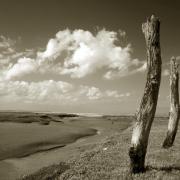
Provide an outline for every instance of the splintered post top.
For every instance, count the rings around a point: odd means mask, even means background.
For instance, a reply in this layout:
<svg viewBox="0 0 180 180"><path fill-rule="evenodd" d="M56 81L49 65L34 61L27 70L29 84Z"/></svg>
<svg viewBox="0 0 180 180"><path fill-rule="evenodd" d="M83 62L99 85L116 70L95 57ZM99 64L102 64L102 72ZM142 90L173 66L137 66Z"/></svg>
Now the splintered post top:
<svg viewBox="0 0 180 180"><path fill-rule="evenodd" d="M160 34L159 30L160 32L160 22L159 18L154 15L150 16L152 17L147 18L147 21L146 22L142 24L142 30L145 36L147 46L151 44L154 44L159 43Z"/></svg>

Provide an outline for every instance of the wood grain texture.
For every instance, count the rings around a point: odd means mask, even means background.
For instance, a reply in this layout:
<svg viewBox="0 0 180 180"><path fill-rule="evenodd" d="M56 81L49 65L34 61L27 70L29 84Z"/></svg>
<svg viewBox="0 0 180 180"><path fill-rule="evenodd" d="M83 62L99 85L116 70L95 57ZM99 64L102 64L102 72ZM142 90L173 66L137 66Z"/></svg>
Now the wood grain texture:
<svg viewBox="0 0 180 180"><path fill-rule="evenodd" d="M169 118L168 129L167 134L162 146L164 148L168 148L172 146L174 142L178 127L179 119L179 78L178 65L175 58L173 57L170 62L170 109Z"/></svg>
<svg viewBox="0 0 180 180"><path fill-rule="evenodd" d="M148 142L149 135L152 123L155 115L158 97L159 92L159 88L161 80L161 60L160 37L160 22L158 18L153 15L151 17L147 19L147 22L142 25L142 30L144 34L147 48L147 79L143 96L141 101L140 106L136 114L136 122L134 126L132 135L131 146L129 150L130 162L130 170L132 173L136 173L143 172L145 169L145 159Z"/></svg>

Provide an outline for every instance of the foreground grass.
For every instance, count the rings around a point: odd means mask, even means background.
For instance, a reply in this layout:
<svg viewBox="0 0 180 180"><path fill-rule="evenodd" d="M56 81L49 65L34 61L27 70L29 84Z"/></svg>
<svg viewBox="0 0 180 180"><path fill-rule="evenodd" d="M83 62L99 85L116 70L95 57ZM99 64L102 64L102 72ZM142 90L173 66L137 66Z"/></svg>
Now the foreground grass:
<svg viewBox="0 0 180 180"><path fill-rule="evenodd" d="M128 168L129 164L128 149L130 144L131 134L132 128L131 127L120 133L113 134L112 136L107 138L98 144L96 145L94 149L90 149L83 153L78 157L74 157L74 158L65 163L66 168L61 164L48 167L34 174L24 177L23 180L48 180L52 179L57 180L104 180L108 179L117 180L117 179L122 180L179 180L180 178L180 132L178 132L176 138L175 143L173 147L169 149L162 149L161 146L166 133L167 125L168 120L164 118L157 118L154 123L152 129L150 136L149 143L146 160L146 171L147 172L135 175L131 175ZM49 174L53 178L48 178Z"/></svg>

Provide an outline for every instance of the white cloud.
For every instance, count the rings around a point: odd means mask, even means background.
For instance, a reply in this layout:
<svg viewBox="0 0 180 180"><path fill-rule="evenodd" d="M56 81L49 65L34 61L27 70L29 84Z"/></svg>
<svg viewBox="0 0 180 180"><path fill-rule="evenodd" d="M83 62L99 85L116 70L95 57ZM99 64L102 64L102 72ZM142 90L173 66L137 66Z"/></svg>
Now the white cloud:
<svg viewBox="0 0 180 180"><path fill-rule="evenodd" d="M6 75L6 79L9 80L15 78L21 77L23 75L31 73L34 73L38 68L37 64L35 60L30 58L27 58L23 57L25 58L20 58L17 63L12 66L7 72Z"/></svg>
<svg viewBox="0 0 180 180"><path fill-rule="evenodd" d="M126 93L119 93L118 91L114 90L108 90L105 92L108 97L119 98L126 97L128 97L132 94L128 92Z"/></svg>
<svg viewBox="0 0 180 180"><path fill-rule="evenodd" d="M106 93L108 97L112 97L119 98L120 96L120 95L117 91L113 90L115 91L109 90L107 90Z"/></svg>
<svg viewBox="0 0 180 180"><path fill-rule="evenodd" d="M25 57L27 58L33 55L34 55L34 50L28 50L21 51L17 50L17 47L20 41L18 40L20 39L14 40L13 40L9 38L3 37L5 36L0 36L0 74L4 74L4 75L9 72L7 71L14 66L13 65L19 62L17 61L23 57ZM23 68L22 66L21 69ZM2 80L2 75L1 78Z"/></svg>
<svg viewBox="0 0 180 180"><path fill-rule="evenodd" d="M94 87L89 87L91 88L87 87L86 86L87 90L87 93L86 94L88 98L88 99L92 100L90 99L94 100L92 99L96 100L102 98L103 94L102 93L98 88ZM84 86L83 88L85 88Z"/></svg>
<svg viewBox="0 0 180 180"><path fill-rule="evenodd" d="M15 45L16 41L13 40L9 38L7 38L1 35L0 38L0 47L1 51L4 50L5 50L4 53L8 53L8 50L10 54L13 50L14 51L12 47Z"/></svg>
<svg viewBox="0 0 180 180"><path fill-rule="evenodd" d="M11 102L32 103L38 103L36 104L42 103L46 103L50 104L55 102L59 103L63 103L67 101L68 100L69 102L68 96L65 95L72 90L73 86L70 84L65 82L59 81L47 80L49 81L35 82L15 81L8 81L0 82L0 92L1 100L7 102L5 103Z"/></svg>
<svg viewBox="0 0 180 180"><path fill-rule="evenodd" d="M124 47L122 47L116 43L119 39L118 38L118 32L108 31L104 29L99 31L95 34L88 31L81 30L77 30L71 31L67 28L66 30L60 31L56 34L55 38L50 39L47 44L45 51L37 52L37 56L33 59L28 57L21 58L18 60L13 62L10 67L8 67L4 73L6 75L6 79L20 78L20 77L34 72L44 74L50 72L59 75L68 75L73 78L81 78L93 73L101 69L107 70L104 77L108 79L111 79L116 77L120 77L139 72L143 69L142 62L136 59L132 59L131 55L132 49L130 44ZM125 32L119 31L120 36L125 36Z"/></svg>
<svg viewBox="0 0 180 180"><path fill-rule="evenodd" d="M130 63L125 66L124 66L122 70L111 70L107 72L104 76L105 79L114 79L118 77L122 77L132 75L138 73L140 73L145 72L145 71L147 67L147 63L143 62L140 62L140 61L136 59L131 62L133 63Z"/></svg>
<svg viewBox="0 0 180 180"><path fill-rule="evenodd" d="M169 76L170 74L169 69L164 69L162 73L163 76Z"/></svg>
<svg viewBox="0 0 180 180"><path fill-rule="evenodd" d="M147 63L145 61L142 66L141 66L135 70L134 69L134 73L139 72L144 72L147 68Z"/></svg>
<svg viewBox="0 0 180 180"><path fill-rule="evenodd" d="M97 87L81 85L77 86L76 85L61 81L48 80L45 78L52 79L50 74L61 75L67 75L73 78L81 78L94 73L102 69L106 74L112 72L107 79L118 77L141 71L144 62L141 62L137 59L132 59L131 56L132 49L130 45L124 46L117 45L119 42L118 36L124 37L126 34L122 31L117 32L101 30L94 34L88 31L78 30L71 31L67 29L66 30L58 32L55 37L49 40L45 50L40 52L35 53L35 50L25 50L21 52L17 51L16 44L17 42L2 36L0 38L0 96L2 104L8 104L12 102L19 104L42 104L53 105L55 101L57 105L68 104L81 104L91 102L102 101L106 100L111 101L118 100L129 97L130 93L121 93L115 90L102 90ZM38 78L35 77L39 75L45 75L43 81L37 82ZM30 81L25 81L25 76L28 75L36 79L30 79Z"/></svg>
<svg viewBox="0 0 180 180"><path fill-rule="evenodd" d="M118 32L121 37L125 37L126 36L126 32L121 30L118 31Z"/></svg>
<svg viewBox="0 0 180 180"><path fill-rule="evenodd" d="M75 30L71 32L70 30L65 30L57 33L55 38L50 40L45 51L37 54L41 62L52 61L62 54L63 52L67 54L62 60L60 57L60 62L58 65L62 68L58 68L60 74L68 74L74 78L80 78L92 73L99 69L104 68L108 68L113 69L117 68L121 69L125 64L130 62L131 58L130 55L131 49L130 45L124 48L117 46L113 43L118 40L117 38L117 33L115 32L103 30L100 31L95 35L88 31L80 30Z"/></svg>
<svg viewBox="0 0 180 180"><path fill-rule="evenodd" d="M118 101L123 98L129 97L131 93L124 93L124 94L114 90L109 90L103 91L101 90L97 87L91 86L93 87L81 85L79 86L75 86L69 83L61 81L48 80L46 81L35 82L17 81L1 81L0 84L0 93L1 103L5 104L12 103L17 103L24 104L22 103L29 104L34 104L37 106L38 104L59 105L65 105L82 104L90 102L103 101L107 100L110 101Z"/></svg>

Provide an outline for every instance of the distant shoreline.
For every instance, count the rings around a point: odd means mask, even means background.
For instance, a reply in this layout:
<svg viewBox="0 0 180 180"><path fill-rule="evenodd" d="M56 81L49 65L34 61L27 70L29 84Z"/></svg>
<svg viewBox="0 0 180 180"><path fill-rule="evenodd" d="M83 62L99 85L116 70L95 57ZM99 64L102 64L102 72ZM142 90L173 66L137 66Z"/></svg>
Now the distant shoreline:
<svg viewBox="0 0 180 180"><path fill-rule="evenodd" d="M89 117L96 117L111 116L117 116L122 117L127 116L125 117L129 116L133 116L136 114L134 113L127 113L117 114L113 114L97 113L87 113L75 112L69 113L71 112L66 112L50 111L36 111L20 110L0 110L0 113L31 113L46 114L63 114L72 115L70 114L75 115ZM168 114L162 113L164 114L158 114L154 117L156 118L163 117L168 117Z"/></svg>

